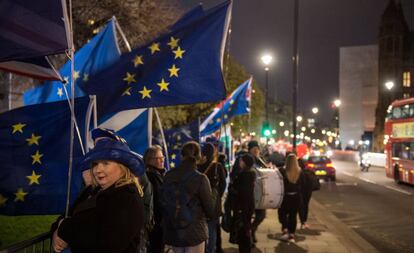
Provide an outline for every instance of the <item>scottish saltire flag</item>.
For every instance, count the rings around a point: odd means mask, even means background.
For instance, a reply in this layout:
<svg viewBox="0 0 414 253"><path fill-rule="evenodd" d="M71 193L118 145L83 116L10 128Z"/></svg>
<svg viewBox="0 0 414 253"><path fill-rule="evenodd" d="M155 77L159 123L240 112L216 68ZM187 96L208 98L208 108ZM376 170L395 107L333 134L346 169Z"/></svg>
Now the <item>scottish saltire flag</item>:
<svg viewBox="0 0 414 253"><path fill-rule="evenodd" d="M67 188L70 140L70 127L71 115L67 100L62 102L47 103L22 107L17 109L0 114L0 214L13 215L54 214L62 213L65 209ZM76 99L75 111L81 134L85 133L84 125L89 101L88 97ZM78 195L82 182L81 172L74 170L73 174L71 192L72 200ZM74 166L82 155L79 140L75 136L74 147Z"/></svg>
<svg viewBox="0 0 414 253"><path fill-rule="evenodd" d="M146 108L170 105L187 104L216 101L225 98L225 88L222 73L222 57L228 25L228 19L230 8L230 1L223 4L184 24L144 46L123 55L120 60L99 73L91 79L89 84L82 87L88 94L97 95L98 105L98 110L105 113L121 111L127 109Z"/></svg>
<svg viewBox="0 0 414 253"><path fill-rule="evenodd" d="M199 134L199 124L198 119L186 125L176 128L169 129L164 131L165 140L167 144L169 162L169 168L172 169L176 167L180 164L180 152L183 145L187 142L192 140L198 142L200 141ZM163 144L161 134L157 133L154 138L154 142L164 148Z"/></svg>
<svg viewBox="0 0 414 253"><path fill-rule="evenodd" d="M137 153L143 155L146 149L151 145L152 131L152 116L151 109L133 109L119 112L101 120L101 122L97 127L111 129L115 131L118 135L124 138L127 142L132 151Z"/></svg>
<svg viewBox="0 0 414 253"><path fill-rule="evenodd" d="M92 74L97 72L112 64L120 58L120 51L117 42L115 31L115 19L113 18L104 28L75 54L75 70L74 74L75 88L75 97L79 97L87 95L80 89L80 85L88 85L89 79ZM24 93L24 101L25 105L50 102L55 101L65 100L66 98L62 82L58 81L54 81L52 82L47 82L36 88L29 90ZM66 87L69 93L71 89L71 61L69 61L60 69L60 73L66 83Z"/></svg>
<svg viewBox="0 0 414 253"><path fill-rule="evenodd" d="M65 1L57 0L27 1L28 0L0 0L0 62L9 61L13 61L39 57L56 54L64 53L69 47L66 20L66 6Z"/></svg>
<svg viewBox="0 0 414 253"><path fill-rule="evenodd" d="M252 78L251 78L242 84L235 90L231 94L224 102L222 107L222 103L219 103L211 114L201 123L200 128L200 135L205 136L215 132L219 129L222 124L227 124L232 117L249 113L250 112L251 90L251 84Z"/></svg>
<svg viewBox="0 0 414 253"><path fill-rule="evenodd" d="M53 66L48 59L46 55L43 57L31 58L25 59L18 61L12 61L0 62L0 69L20 75L27 76L35 79L44 80L59 80L63 81L59 73Z"/></svg>

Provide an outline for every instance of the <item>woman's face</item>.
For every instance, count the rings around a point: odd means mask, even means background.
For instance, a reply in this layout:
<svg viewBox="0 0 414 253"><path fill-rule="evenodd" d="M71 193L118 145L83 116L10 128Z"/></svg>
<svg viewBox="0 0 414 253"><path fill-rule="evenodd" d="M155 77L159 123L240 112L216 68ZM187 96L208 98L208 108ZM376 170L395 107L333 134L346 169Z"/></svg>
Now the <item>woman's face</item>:
<svg viewBox="0 0 414 253"><path fill-rule="evenodd" d="M159 169L163 169L164 167L164 158L163 154L159 149L154 155L154 156L150 158L148 163L152 166Z"/></svg>
<svg viewBox="0 0 414 253"><path fill-rule="evenodd" d="M92 172L95 179L98 185L105 189L111 186L123 176L123 172L121 168L118 163L111 161L103 160L101 161L97 161L92 168Z"/></svg>

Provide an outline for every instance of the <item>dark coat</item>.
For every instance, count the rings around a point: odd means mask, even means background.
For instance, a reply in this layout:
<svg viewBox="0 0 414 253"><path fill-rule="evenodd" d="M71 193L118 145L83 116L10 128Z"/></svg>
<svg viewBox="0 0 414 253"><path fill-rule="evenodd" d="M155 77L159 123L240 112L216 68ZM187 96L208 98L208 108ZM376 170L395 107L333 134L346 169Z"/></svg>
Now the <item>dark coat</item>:
<svg viewBox="0 0 414 253"><path fill-rule="evenodd" d="M196 200L193 209L193 222L185 228L181 229L174 229L168 226L167 222L163 222L165 244L177 247L186 247L198 245L208 239L208 230L206 218L213 218L215 214L215 202L213 199L209 181L207 176L197 171L196 164L190 161L184 160L179 167L176 168L169 171L164 178L164 185L168 182L180 181L184 175L188 174L189 170L195 170L198 175L191 179L187 184L186 191L192 194L193 198Z"/></svg>
<svg viewBox="0 0 414 253"><path fill-rule="evenodd" d="M73 214L70 218L64 219L58 229L58 236L68 243L73 253L93 252L106 253L117 253L136 252L140 239L140 231L143 226L143 201L134 185L130 184L118 187L112 186L105 190L101 191L95 195L80 202L74 207Z"/></svg>
<svg viewBox="0 0 414 253"><path fill-rule="evenodd" d="M242 170L234 180L233 184L234 194L235 194L234 199L234 205L233 207L236 212L240 211L244 213L248 216L250 216L253 214L255 207L254 192L254 188L256 177L256 173L251 168L247 170Z"/></svg>
<svg viewBox="0 0 414 253"><path fill-rule="evenodd" d="M152 185L153 191L153 200L154 222L154 226L161 226L162 214L161 192L161 188L164 180L164 170L161 170L148 166L146 172L146 174L148 178Z"/></svg>

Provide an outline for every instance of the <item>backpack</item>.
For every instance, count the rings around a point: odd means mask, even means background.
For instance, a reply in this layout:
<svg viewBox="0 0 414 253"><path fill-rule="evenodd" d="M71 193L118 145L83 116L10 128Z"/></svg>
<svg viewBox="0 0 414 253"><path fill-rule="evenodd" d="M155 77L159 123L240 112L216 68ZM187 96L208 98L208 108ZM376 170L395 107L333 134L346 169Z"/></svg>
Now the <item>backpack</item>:
<svg viewBox="0 0 414 253"><path fill-rule="evenodd" d="M168 227L175 229L182 229L188 227L193 221L193 207L195 203L193 200L193 195L185 190L188 183L193 177L197 176L197 172L192 170L188 173L184 174L183 178L179 181L171 181L165 180L162 189L162 202L164 213L165 221Z"/></svg>

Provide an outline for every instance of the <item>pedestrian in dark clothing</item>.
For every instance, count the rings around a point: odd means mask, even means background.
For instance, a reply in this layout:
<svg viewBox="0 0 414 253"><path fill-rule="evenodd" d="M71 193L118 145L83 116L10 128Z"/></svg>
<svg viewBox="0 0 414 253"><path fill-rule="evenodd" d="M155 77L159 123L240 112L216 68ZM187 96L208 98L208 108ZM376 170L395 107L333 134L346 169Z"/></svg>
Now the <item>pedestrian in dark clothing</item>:
<svg viewBox="0 0 414 253"><path fill-rule="evenodd" d="M225 170L221 164L217 162L217 151L212 143L204 143L202 146L202 155L201 164L198 165L198 170L207 176L209 180L211 189L213 194L216 201L216 212L214 217L208 220L209 238L206 245L206 253L215 253L216 249L217 235L217 227L222 212L221 203L221 197L224 193L226 187L226 183Z"/></svg>
<svg viewBox="0 0 414 253"><path fill-rule="evenodd" d="M281 169L280 171L283 177L284 185L284 196L281 207L278 210L279 221L281 222L282 226L282 233L281 240L295 242L295 234L297 223L297 216L301 203L302 199L301 192L303 187L304 177L302 172L300 168L295 154L289 154L286 159L286 164L285 169Z"/></svg>
<svg viewBox="0 0 414 253"><path fill-rule="evenodd" d="M251 222L254 211L255 206L254 193L254 189L256 174L251 167L254 165L254 157L249 154L244 154L239 161L241 170L237 177L234 181L233 186L236 193L233 209L236 233L236 240L239 247L239 252L244 253L250 253L252 240L251 236L252 234L252 226Z"/></svg>
<svg viewBox="0 0 414 253"><path fill-rule="evenodd" d="M318 184L318 179L314 172L309 170L305 169L305 163L304 161L301 157L298 161L300 167L301 167L303 174L303 186L301 190L302 198L301 205L299 211L299 216L301 224L301 229L307 229L310 227L307 223L309 208L309 203L312 196L313 189L314 191L315 189L315 184Z"/></svg>
<svg viewBox="0 0 414 253"><path fill-rule="evenodd" d="M253 140L248 143L248 151L252 156L253 154L255 162L253 166L253 167L256 171L259 168L266 168L270 166L267 163L264 159L260 157L260 148L258 142L254 140ZM260 224L262 223L266 216L266 210L264 209L255 209L255 213L254 218L252 225L252 238L254 243L257 243L256 232Z"/></svg>
<svg viewBox="0 0 414 253"><path fill-rule="evenodd" d="M207 176L197 171L197 164L201 158L200 148L197 142L190 141L183 145L181 152L181 164L176 168L170 171L165 175L162 193L163 207L163 231L166 244L172 246L175 253L187 252L185 253L204 253L205 249L205 243L208 238L208 229L206 219L212 218L216 215L215 202L212 195L209 181ZM178 209L172 210L168 210L166 198L170 196L166 190L168 185L177 184L182 185L185 178L192 174L196 174L183 186L185 191L192 201L191 213L192 221L188 226L178 228L173 226L173 222L168 214L175 213Z"/></svg>
<svg viewBox="0 0 414 253"><path fill-rule="evenodd" d="M216 253L224 253L224 251L222 247L221 230L221 225L219 221L216 228L217 232ZM228 165L227 156L223 153L219 153L218 156L218 162L223 166L225 174L225 177L224 177L226 181L225 181L227 184L227 178L228 174L227 169L227 163ZM223 194L220 195L220 199L223 199L224 191ZM222 214L220 215L223 215L223 211Z"/></svg>
<svg viewBox="0 0 414 253"><path fill-rule="evenodd" d="M143 225L143 191L135 175L140 175L144 173L142 159L130 150L126 143L109 139L98 141L94 149L87 153L79 166L80 171L91 169L94 183L88 188L91 192L84 192L76 203L70 216L59 221L53 234L53 248L56 253L68 248L74 253L93 252L116 253L136 253L140 240L140 232Z"/></svg>
<svg viewBox="0 0 414 253"><path fill-rule="evenodd" d="M146 174L148 178L152 185L153 191L153 220L154 224L148 235L149 243L147 249L147 253L160 253L164 252L164 245L162 223L162 213L161 192L161 188L163 183L164 177L166 171L164 167L164 157L161 146L155 145L148 148L145 152L143 157L146 168Z"/></svg>

